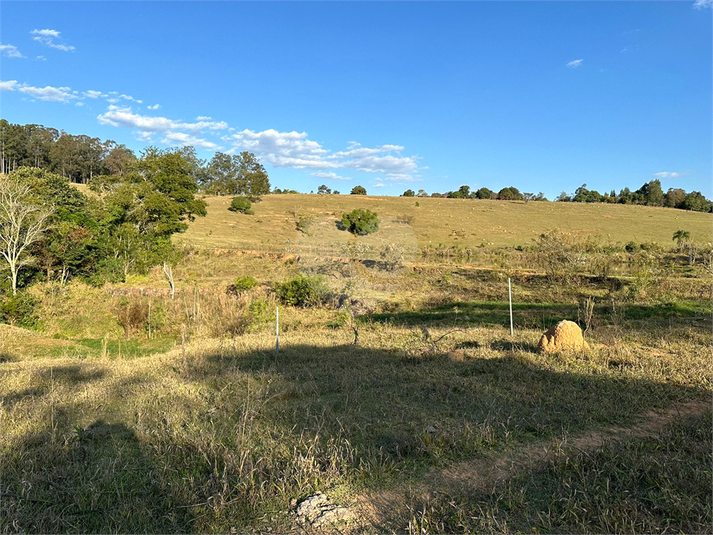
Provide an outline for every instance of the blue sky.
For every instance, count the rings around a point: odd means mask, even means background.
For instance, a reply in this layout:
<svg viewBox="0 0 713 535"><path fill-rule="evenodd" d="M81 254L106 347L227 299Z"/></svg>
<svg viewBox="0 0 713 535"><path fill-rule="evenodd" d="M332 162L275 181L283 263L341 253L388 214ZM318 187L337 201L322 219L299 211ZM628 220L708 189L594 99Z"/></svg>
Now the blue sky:
<svg viewBox="0 0 713 535"><path fill-rule="evenodd" d="M464 184L498 190L511 184L526 192L543 192L551 199L584 183L602 192L627 186L634 189L657 177L665 188L680 187L713 197L712 79L713 75L711 0L672 2L369 2L347 3L307 2L2 2L0 9L0 113L12 123L35 123L123 143L138 152L149 144L166 147L193 144L204 159L216 152L253 151L266 166L274 186L310 192L323 183L344 193L360 183L372 194L397 195L408 189L445 192Z"/></svg>

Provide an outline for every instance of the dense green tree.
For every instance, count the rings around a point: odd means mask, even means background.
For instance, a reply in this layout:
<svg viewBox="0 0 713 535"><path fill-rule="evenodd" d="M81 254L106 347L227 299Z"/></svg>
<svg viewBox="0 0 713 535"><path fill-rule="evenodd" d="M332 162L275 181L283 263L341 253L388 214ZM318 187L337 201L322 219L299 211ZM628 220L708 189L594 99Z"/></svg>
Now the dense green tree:
<svg viewBox="0 0 713 535"><path fill-rule="evenodd" d="M237 155L229 155L217 152L206 168L201 181L202 188L205 192L218 195L245 195L256 201L262 196L270 193L270 187L269 178L266 171L254 154L245 151Z"/></svg>
<svg viewBox="0 0 713 535"><path fill-rule="evenodd" d="M404 197L413 197L415 196L415 192L411 189L407 189L402 195Z"/></svg>
<svg viewBox="0 0 713 535"><path fill-rule="evenodd" d="M574 196L572 199L573 202L587 202L585 203L602 202L602 195L598 191L594 190L588 190L585 183L581 185L575 192Z"/></svg>
<svg viewBox="0 0 713 535"><path fill-rule="evenodd" d="M130 165L137 160L133 151L129 149L123 144L119 145L112 141L107 141L105 148L106 155L104 159L104 164L109 174L121 177L124 175Z"/></svg>
<svg viewBox="0 0 713 535"><path fill-rule="evenodd" d="M366 235L377 231L379 227L380 221L376 213L366 209L356 209L351 212L343 214L341 221L346 230L356 235Z"/></svg>
<svg viewBox="0 0 713 535"><path fill-rule="evenodd" d="M318 194L331 194L332 192L330 188L329 188L325 185L320 185L318 188Z"/></svg>
<svg viewBox="0 0 713 535"><path fill-rule="evenodd" d="M355 195L367 195L367 192L365 188L359 185L357 186L356 186L351 190L350 194Z"/></svg>
<svg viewBox="0 0 713 535"><path fill-rule="evenodd" d="M701 193L697 191L693 191L685 196L685 198L681 206L683 209L702 212L711 212L711 202L706 199Z"/></svg>
<svg viewBox="0 0 713 535"><path fill-rule="evenodd" d="M644 184L643 184L641 188L636 192L643 203L649 206L663 206L664 200L664 194L662 190L660 180L656 179Z"/></svg>
<svg viewBox="0 0 713 535"><path fill-rule="evenodd" d="M467 185L461 185L459 189L454 192L450 192L447 196L451 198L467 199L470 195L470 187Z"/></svg>
<svg viewBox="0 0 713 535"><path fill-rule="evenodd" d="M498 193L498 199L503 200L522 200L523 197L519 190L513 186L501 189Z"/></svg>
<svg viewBox="0 0 713 535"><path fill-rule="evenodd" d="M493 191L486 187L480 187L475 193L475 197L479 199L492 199L495 195Z"/></svg>
<svg viewBox="0 0 713 535"><path fill-rule="evenodd" d="M664 206L672 208L682 208L686 196L686 192L682 189L678 188L669 188L669 189L664 196Z"/></svg>

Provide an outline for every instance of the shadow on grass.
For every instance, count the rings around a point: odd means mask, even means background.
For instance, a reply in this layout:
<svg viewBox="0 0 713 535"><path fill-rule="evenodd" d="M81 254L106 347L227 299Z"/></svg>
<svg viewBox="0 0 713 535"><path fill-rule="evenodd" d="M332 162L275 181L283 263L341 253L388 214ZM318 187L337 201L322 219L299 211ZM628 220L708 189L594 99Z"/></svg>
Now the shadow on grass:
<svg viewBox="0 0 713 535"><path fill-rule="evenodd" d="M503 344L500 356L451 362L445 354L413 357L398 349L379 350L342 344L330 347L286 344L277 358L270 351L232 351L191 358L184 369L180 358L165 364L165 374L186 388L156 391L155 383L143 385L139 376L106 383L107 408L58 402L56 406L41 405L43 430L14 439L2 449L0 472L3 494L1 531L48 532L122 532L169 533L263 529L266 507L286 512L291 498L300 498L336 484L358 481L368 488L426 472L431 467L480 456L487 452L609 425L627 425L651 409L669 406L673 402L710 397L710 392L696 386L654 381L616 368L604 373L565 361L540 362L537 355L512 353L520 347ZM90 371L72 368L64 371L68 383L93 376ZM151 421L138 436L133 411ZM87 416L95 422L85 429L73 426ZM275 531L289 531L289 524L278 524ZM95 378L93 388L105 384Z"/></svg>
<svg viewBox="0 0 713 535"><path fill-rule="evenodd" d="M465 302L455 301L447 304L440 304L417 311L371 314L359 317L358 321L362 323L375 322L406 326L467 324L489 326L509 326L509 302ZM610 323L616 318L620 320L695 319L710 319L710 304L684 301L655 303L649 305L635 304L619 304L614 309L608 304L595 305L594 316L599 322ZM546 330L565 318L576 322L578 315L578 305L557 303L512 303L515 325L520 328L539 328Z"/></svg>
<svg viewBox="0 0 713 535"><path fill-rule="evenodd" d="M64 444L51 440L49 431L25 437L15 451L23 454L24 462L9 454L4 456L2 466L2 494L0 528L1 532L54 533L78 532L83 533L166 533L191 532L192 520L188 510L175 501L150 453L126 424L97 420L85 429L75 426L71 438L66 438ZM77 417L66 407L58 411L57 427L67 427Z"/></svg>

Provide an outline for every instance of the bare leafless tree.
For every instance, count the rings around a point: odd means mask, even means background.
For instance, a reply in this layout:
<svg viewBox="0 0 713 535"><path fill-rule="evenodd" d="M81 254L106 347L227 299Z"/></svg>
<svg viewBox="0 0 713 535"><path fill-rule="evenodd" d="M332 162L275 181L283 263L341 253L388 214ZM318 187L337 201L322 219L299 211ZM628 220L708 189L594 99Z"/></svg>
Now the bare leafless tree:
<svg viewBox="0 0 713 535"><path fill-rule="evenodd" d="M48 227L48 219L51 214L50 210L41 207L30 200L30 185L4 175L0 180L0 255L8 264L11 274L13 295L17 294L17 280L19 270L23 267L32 264L34 260L29 252L30 246L39 240Z"/></svg>
<svg viewBox="0 0 713 535"><path fill-rule="evenodd" d="M168 262L164 261L163 264L163 272L166 278L169 283L171 290L171 299L174 299L175 295L175 283L174 278L173 269L172 265Z"/></svg>

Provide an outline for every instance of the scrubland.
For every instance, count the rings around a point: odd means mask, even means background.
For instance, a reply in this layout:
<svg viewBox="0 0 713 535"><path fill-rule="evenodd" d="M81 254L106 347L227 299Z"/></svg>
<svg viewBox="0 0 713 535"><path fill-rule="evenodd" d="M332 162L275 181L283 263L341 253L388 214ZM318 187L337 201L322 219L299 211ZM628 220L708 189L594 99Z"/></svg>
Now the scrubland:
<svg viewBox="0 0 713 535"><path fill-rule="evenodd" d="M37 302L33 329L1 324L2 358L1 531L6 532L509 532L708 533L712 524L711 394L713 385L710 265L707 260L711 215L638 207L418 199L363 199L382 219L382 230L364 239L347 238L335 225L341 211L361 204L351 197L267 196L249 217L222 210L220 198L209 199L209 215L180 236L186 253L176 269L177 293L173 300L160 270L97 288L78 283L37 285L29 289ZM579 322L592 349L586 352L543 355L535 351L540 334L562 318ZM351 520L317 527L298 523L293 501L321 492L353 513ZM299 275L319 278L321 306L293 307L280 305L273 285ZM675 247L670 234L684 227L699 241L695 251ZM253 275L258 285L242 293L226 291L233 279ZM509 331L508 277L513 289L514 337ZM280 306L280 353L275 353L275 308ZM303 232L295 228L304 213L315 215ZM548 241L534 238L555 228Z"/></svg>

